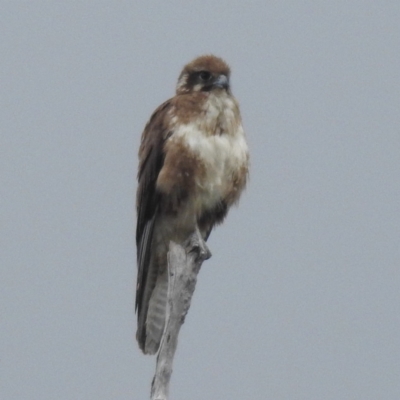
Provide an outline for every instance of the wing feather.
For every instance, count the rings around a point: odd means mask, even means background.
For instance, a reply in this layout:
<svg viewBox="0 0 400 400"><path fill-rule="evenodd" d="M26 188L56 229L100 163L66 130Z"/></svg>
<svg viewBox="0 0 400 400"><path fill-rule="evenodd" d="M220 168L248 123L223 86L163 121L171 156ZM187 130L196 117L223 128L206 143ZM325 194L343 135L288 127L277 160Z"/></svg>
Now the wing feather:
<svg viewBox="0 0 400 400"><path fill-rule="evenodd" d="M164 150L164 146L165 140L172 134L169 130L168 117L168 111L172 108L171 100L169 100L156 109L143 131L139 153L138 185L136 206L137 210L136 244L137 246L137 263L138 267L135 308L138 313L138 329L137 336L140 346L143 348L146 336L145 329L145 324L151 292L154 288L155 284L156 270L149 273L152 250L152 242L155 224L159 207L160 199L160 195L156 189L156 184L157 178L163 166L165 157Z"/></svg>

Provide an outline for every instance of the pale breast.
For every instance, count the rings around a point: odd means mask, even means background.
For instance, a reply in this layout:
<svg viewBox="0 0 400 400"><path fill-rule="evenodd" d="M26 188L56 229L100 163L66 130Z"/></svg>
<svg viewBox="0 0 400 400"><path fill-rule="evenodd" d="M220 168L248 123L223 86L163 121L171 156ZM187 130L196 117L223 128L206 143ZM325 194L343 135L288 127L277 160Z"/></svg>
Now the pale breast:
<svg viewBox="0 0 400 400"><path fill-rule="evenodd" d="M204 117L193 120L191 123L179 126L171 138L185 144L189 151L193 153L196 160L201 166L202 173L194 176L196 189L194 203L197 213L208 209L212 209L223 199L230 196L230 191L239 189L233 185L234 177L247 170L248 154L248 149L236 102L231 96L214 96L205 104Z"/></svg>

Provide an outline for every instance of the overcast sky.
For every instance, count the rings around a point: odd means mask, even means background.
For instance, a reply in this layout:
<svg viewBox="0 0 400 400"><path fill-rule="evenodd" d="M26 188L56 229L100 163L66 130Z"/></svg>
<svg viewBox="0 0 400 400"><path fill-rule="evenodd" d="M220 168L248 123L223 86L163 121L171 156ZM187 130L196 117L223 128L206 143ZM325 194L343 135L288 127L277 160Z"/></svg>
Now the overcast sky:
<svg viewBox="0 0 400 400"><path fill-rule="evenodd" d="M134 244L137 153L141 131L155 107L173 95L181 66L205 52L221 56L231 65L233 91L239 101L251 151L251 180L238 208L231 212L225 224L212 233L209 244L214 256L203 264L191 309L181 332L171 385L171 400L229 399L296 400L399 400L400 396L400 1L227 1L2 1L0 7L0 398L4 400L139 400L148 398L156 358L142 355L135 341L134 291L136 276L136 252Z"/></svg>

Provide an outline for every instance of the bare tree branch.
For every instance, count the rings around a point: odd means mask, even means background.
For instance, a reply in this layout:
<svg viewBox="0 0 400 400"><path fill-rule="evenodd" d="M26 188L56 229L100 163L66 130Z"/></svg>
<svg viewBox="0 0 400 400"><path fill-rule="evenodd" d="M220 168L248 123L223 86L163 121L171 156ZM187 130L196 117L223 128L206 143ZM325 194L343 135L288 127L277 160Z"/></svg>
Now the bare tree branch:
<svg viewBox="0 0 400 400"><path fill-rule="evenodd" d="M172 372L173 359L177 346L179 332L190 306L192 297L194 292L198 274L203 261L211 257L211 254L199 231L197 229L188 240L184 247L173 242L170 242L168 257L168 270L169 274L168 291L168 299L166 323L157 359L155 376L154 376L151 389L151 400L168 400L169 384Z"/></svg>

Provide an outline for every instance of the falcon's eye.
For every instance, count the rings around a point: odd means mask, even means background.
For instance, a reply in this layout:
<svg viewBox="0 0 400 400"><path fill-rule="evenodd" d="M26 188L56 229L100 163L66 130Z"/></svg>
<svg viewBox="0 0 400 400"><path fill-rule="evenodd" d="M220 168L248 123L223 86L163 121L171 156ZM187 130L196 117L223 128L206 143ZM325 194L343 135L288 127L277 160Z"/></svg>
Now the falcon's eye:
<svg viewBox="0 0 400 400"><path fill-rule="evenodd" d="M199 76L202 81L206 81L210 80L212 76L210 72L206 71L200 71L199 74Z"/></svg>

